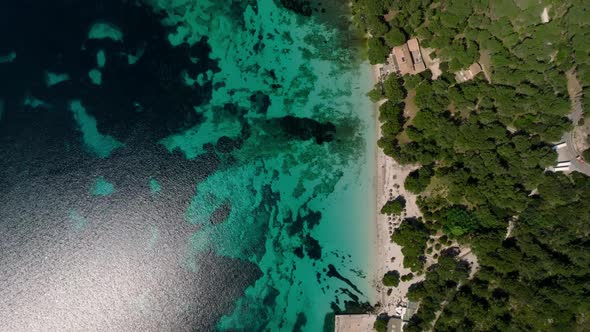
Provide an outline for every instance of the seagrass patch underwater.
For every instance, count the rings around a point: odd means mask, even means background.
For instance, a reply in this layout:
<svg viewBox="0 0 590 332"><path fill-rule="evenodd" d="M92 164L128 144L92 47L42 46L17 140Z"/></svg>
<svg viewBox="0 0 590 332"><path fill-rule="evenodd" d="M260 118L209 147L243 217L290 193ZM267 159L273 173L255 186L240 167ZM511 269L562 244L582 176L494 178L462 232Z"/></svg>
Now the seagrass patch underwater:
<svg viewBox="0 0 590 332"><path fill-rule="evenodd" d="M1 60L0 65L0 280L0 325L11 331L93 330L106 331L315 330L330 329L330 313L371 300L370 256L374 207L372 188L374 123L366 93L371 87L369 67L359 59L355 36L347 27L347 7L328 1L313 3L274 0L242 1L163 0L135 1L61 1L0 4Z"/></svg>

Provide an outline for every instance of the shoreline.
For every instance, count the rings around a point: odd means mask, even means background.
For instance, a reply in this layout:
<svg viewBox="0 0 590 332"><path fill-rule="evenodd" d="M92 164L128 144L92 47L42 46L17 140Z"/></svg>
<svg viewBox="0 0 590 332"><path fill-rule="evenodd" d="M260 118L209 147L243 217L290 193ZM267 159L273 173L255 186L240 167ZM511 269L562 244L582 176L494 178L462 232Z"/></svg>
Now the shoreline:
<svg viewBox="0 0 590 332"><path fill-rule="evenodd" d="M417 195L407 192L403 186L405 179L411 171L417 169L418 165L411 165L403 166L396 162L392 157L386 156L380 148L376 147L374 158L375 158L374 190L376 210L373 227L375 228L376 236L374 242L374 258L373 266L375 267L373 284L377 297L376 314L386 313L391 316L400 314L395 312L398 307L407 303L406 295L411 284L421 280L424 276L417 276L406 282L400 280L399 286L395 288L390 288L383 286L381 279L387 271L397 270L402 276L412 271L403 267L403 256L400 246L390 240L391 235L404 218L421 216L419 209L416 204ZM398 217L380 214L381 207L390 199L394 199L401 194L406 200L406 210ZM375 127L374 145L381 136L381 124L379 120L379 107L386 100L382 100L373 104ZM373 85L379 81L381 65L371 65ZM388 289L392 290L391 294L387 295Z"/></svg>

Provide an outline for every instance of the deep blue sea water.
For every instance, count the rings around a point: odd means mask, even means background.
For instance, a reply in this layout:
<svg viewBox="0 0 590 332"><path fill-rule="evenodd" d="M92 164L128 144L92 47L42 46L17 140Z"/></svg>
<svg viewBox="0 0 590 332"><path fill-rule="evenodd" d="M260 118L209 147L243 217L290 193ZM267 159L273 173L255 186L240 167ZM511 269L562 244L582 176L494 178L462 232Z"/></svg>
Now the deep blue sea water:
<svg viewBox="0 0 590 332"><path fill-rule="evenodd" d="M348 8L335 1L307 2L280 0L221 1L207 0L67 0L0 2L0 331L294 331L317 331L330 328L330 315L349 304L371 301L371 248L374 206L372 187L374 128L371 107L365 95L371 86L368 65L359 59L358 38L347 29Z"/></svg>

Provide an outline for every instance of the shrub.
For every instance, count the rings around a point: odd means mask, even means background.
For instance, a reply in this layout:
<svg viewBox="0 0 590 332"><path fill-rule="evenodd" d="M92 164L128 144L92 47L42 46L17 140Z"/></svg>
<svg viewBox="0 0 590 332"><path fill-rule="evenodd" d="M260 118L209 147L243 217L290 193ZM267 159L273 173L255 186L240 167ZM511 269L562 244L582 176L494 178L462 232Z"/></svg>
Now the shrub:
<svg viewBox="0 0 590 332"><path fill-rule="evenodd" d="M394 200L391 200L385 203L381 210L382 215L383 214L400 216L403 211L405 208L406 203L404 197L400 196Z"/></svg>
<svg viewBox="0 0 590 332"><path fill-rule="evenodd" d="M368 59L371 64L376 64L383 63L389 54L390 52L389 47L386 46L382 38L370 38L368 41Z"/></svg>
<svg viewBox="0 0 590 332"><path fill-rule="evenodd" d="M366 22L367 24L367 28L373 37L380 37L387 33L389 31L389 27L384 20L382 16L373 15L369 15L367 18Z"/></svg>
<svg viewBox="0 0 590 332"><path fill-rule="evenodd" d="M388 45L393 48L394 47L405 43L406 41L406 35L399 29L395 27L392 27L390 31L385 34L384 37Z"/></svg>
<svg viewBox="0 0 590 332"><path fill-rule="evenodd" d="M389 100L395 103L401 102L406 96L407 92L401 83L399 78L395 75L389 75L385 81L383 82L385 95Z"/></svg>
<svg viewBox="0 0 590 332"><path fill-rule="evenodd" d="M385 274L382 280L382 281L385 286L392 287L396 287L399 285L400 279L400 275L398 271L394 270L395 271L390 271Z"/></svg>
<svg viewBox="0 0 590 332"><path fill-rule="evenodd" d="M388 100L379 107L379 121L381 122L392 121L400 123L403 122L403 109L404 105L399 103L395 103L389 100ZM381 98L381 91L379 86L379 98Z"/></svg>
<svg viewBox="0 0 590 332"><path fill-rule="evenodd" d="M415 194L418 194L425 190L430 183L431 178L433 174L432 170L428 167L421 167L421 168L410 173L405 180L404 185L405 189Z"/></svg>
<svg viewBox="0 0 590 332"><path fill-rule="evenodd" d="M387 330L388 319L385 319L378 317L376 321L374 323L373 328L378 332L386 332Z"/></svg>
<svg viewBox="0 0 590 332"><path fill-rule="evenodd" d="M378 87L376 87L367 93L367 95L370 99L371 101L375 103L379 101L383 98L383 94L381 92L381 88L377 86Z"/></svg>
<svg viewBox="0 0 590 332"><path fill-rule="evenodd" d="M409 273L407 274L406 274L401 277L401 281L409 281L414 277L413 273Z"/></svg>

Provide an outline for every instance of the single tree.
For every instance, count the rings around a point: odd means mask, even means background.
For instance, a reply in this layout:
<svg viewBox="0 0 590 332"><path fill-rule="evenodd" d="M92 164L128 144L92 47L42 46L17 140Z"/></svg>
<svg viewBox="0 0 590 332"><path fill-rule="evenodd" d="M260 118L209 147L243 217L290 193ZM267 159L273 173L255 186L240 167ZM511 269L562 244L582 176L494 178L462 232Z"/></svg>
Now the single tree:
<svg viewBox="0 0 590 332"><path fill-rule="evenodd" d="M383 284L388 287L396 287L399 285L400 279L400 274L397 270L393 270L386 273L382 279Z"/></svg>

